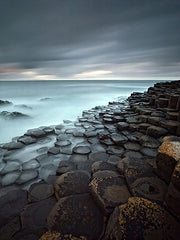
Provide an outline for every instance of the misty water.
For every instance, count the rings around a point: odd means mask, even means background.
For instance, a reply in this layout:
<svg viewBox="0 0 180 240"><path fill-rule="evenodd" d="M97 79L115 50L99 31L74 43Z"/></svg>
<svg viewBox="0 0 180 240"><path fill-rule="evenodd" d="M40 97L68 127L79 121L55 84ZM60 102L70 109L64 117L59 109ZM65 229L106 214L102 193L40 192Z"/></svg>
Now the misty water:
<svg viewBox="0 0 180 240"><path fill-rule="evenodd" d="M29 115L31 118L19 119L4 119L0 116L0 143L9 142L14 137L23 135L28 129L30 129L42 126L48 126L62 123L66 119L75 121L77 117L80 116L83 110L87 110L98 105L105 105L110 101L116 100L118 97L123 100L127 98L133 91L145 91L157 81L83 81L77 81L72 81L5 81L0 81L0 100L7 100L12 102L12 105L0 105L0 114L2 111L15 112L20 112Z"/></svg>

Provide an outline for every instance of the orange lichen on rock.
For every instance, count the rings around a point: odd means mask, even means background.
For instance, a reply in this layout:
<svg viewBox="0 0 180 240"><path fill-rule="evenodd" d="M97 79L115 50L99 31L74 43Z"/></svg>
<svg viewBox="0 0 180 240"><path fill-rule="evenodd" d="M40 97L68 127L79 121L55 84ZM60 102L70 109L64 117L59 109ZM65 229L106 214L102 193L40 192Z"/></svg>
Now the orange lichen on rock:
<svg viewBox="0 0 180 240"><path fill-rule="evenodd" d="M82 236L78 237L75 237L70 234L62 235L61 233L57 232L45 232L47 233L43 234L39 240L86 240L86 238Z"/></svg>

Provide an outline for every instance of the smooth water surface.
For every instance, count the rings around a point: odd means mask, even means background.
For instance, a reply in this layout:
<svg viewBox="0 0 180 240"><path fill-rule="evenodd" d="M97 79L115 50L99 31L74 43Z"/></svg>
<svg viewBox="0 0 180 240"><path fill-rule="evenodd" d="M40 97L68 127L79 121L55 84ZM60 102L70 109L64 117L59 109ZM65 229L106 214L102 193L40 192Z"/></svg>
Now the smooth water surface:
<svg viewBox="0 0 180 240"><path fill-rule="evenodd" d="M16 111L29 115L31 118L27 119L5 120L0 117L0 143L10 142L13 137L22 135L29 129L44 126L52 125L62 123L64 119L75 120L79 116L80 116L83 110L87 110L98 105L105 105L110 101L114 100L118 97L122 97L123 100L135 91L145 91L157 81L93 81L77 81L74 80L70 81L0 81L0 99L10 101L14 104L10 106L0 106L0 112L5 111L11 112ZM27 105L24 107L19 105Z"/></svg>

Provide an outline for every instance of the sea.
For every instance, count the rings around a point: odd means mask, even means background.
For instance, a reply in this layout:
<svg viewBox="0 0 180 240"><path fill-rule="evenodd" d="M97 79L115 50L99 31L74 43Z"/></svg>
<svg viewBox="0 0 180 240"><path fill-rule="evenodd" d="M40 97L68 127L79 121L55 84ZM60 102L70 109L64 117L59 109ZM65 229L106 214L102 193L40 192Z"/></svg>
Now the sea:
<svg viewBox="0 0 180 240"><path fill-rule="evenodd" d="M0 100L6 100L13 103L10 105L0 105L0 115L2 111L13 112L19 112L28 115L30 118L5 118L0 116L0 144L9 142L15 137L23 135L27 130L43 126L49 126L63 123L63 120L70 120L75 121L78 116L81 116L83 110L87 110L99 105L107 105L109 101L113 101L119 99L124 100L133 92L145 92L149 87L154 85L158 80L115 80L100 81L96 80L74 80L54 81L48 80L50 81L0 81Z"/></svg>

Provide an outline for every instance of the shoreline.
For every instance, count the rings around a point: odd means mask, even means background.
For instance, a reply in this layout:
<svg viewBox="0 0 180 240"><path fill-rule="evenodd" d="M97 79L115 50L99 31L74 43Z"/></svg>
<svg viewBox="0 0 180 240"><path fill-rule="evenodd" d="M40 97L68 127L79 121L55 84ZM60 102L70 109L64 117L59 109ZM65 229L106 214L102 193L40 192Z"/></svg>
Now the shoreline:
<svg viewBox="0 0 180 240"><path fill-rule="evenodd" d="M35 239L39 239L42 234L48 230L54 230L63 234L72 234L78 237L83 235L88 239L97 239L104 234L104 239L128 239L129 232L135 232L136 227L148 224L152 224L154 228L148 231L148 236L153 236L154 230L157 226L153 219L153 214L157 215L158 223L171 226L167 234L174 239L179 234L177 226L180 214L177 210L179 198L179 183L176 179L179 173L179 168L175 169L179 160L180 128L179 124L180 118L179 112L180 108L180 81L158 83L148 89L147 93L132 93L126 102L111 102L106 106L98 106L83 112L81 117L75 122L70 121L53 127L46 127L28 131L25 135L18 138L17 142L4 144L0 154L4 164L1 168L1 182L4 186L0 191L0 206L8 205L11 200L15 204L13 214L9 209L2 213L0 235L7 237L3 239L20 239L33 233ZM140 221L138 226L133 221L131 230L127 229L130 221L130 213L123 215L122 224L115 224L116 220L122 212L125 204L127 209L133 206L138 215L147 214L148 208L151 207L151 213L148 219ZM22 185L26 186L30 183L34 183L28 191L20 189ZM159 212L170 219L168 223L164 222L160 217ZM79 229L71 223L77 223L83 226ZM8 234L8 230L12 224L16 226ZM39 177L44 181L34 184ZM163 229L158 226L160 233L164 235ZM175 153L168 154L173 148ZM166 155L166 164L162 159ZM11 191L2 190L8 187ZM38 215L42 215L42 219L38 219ZM96 228L93 232L94 224L96 222ZM75 209L71 210L72 203ZM45 205L47 210L43 213ZM169 151L167 146L172 146ZM162 138L173 135L173 137ZM123 227L125 233L121 232ZM53 175L47 178L48 174ZM38 147L32 150L34 146ZM25 163L22 162L26 158Z"/></svg>

